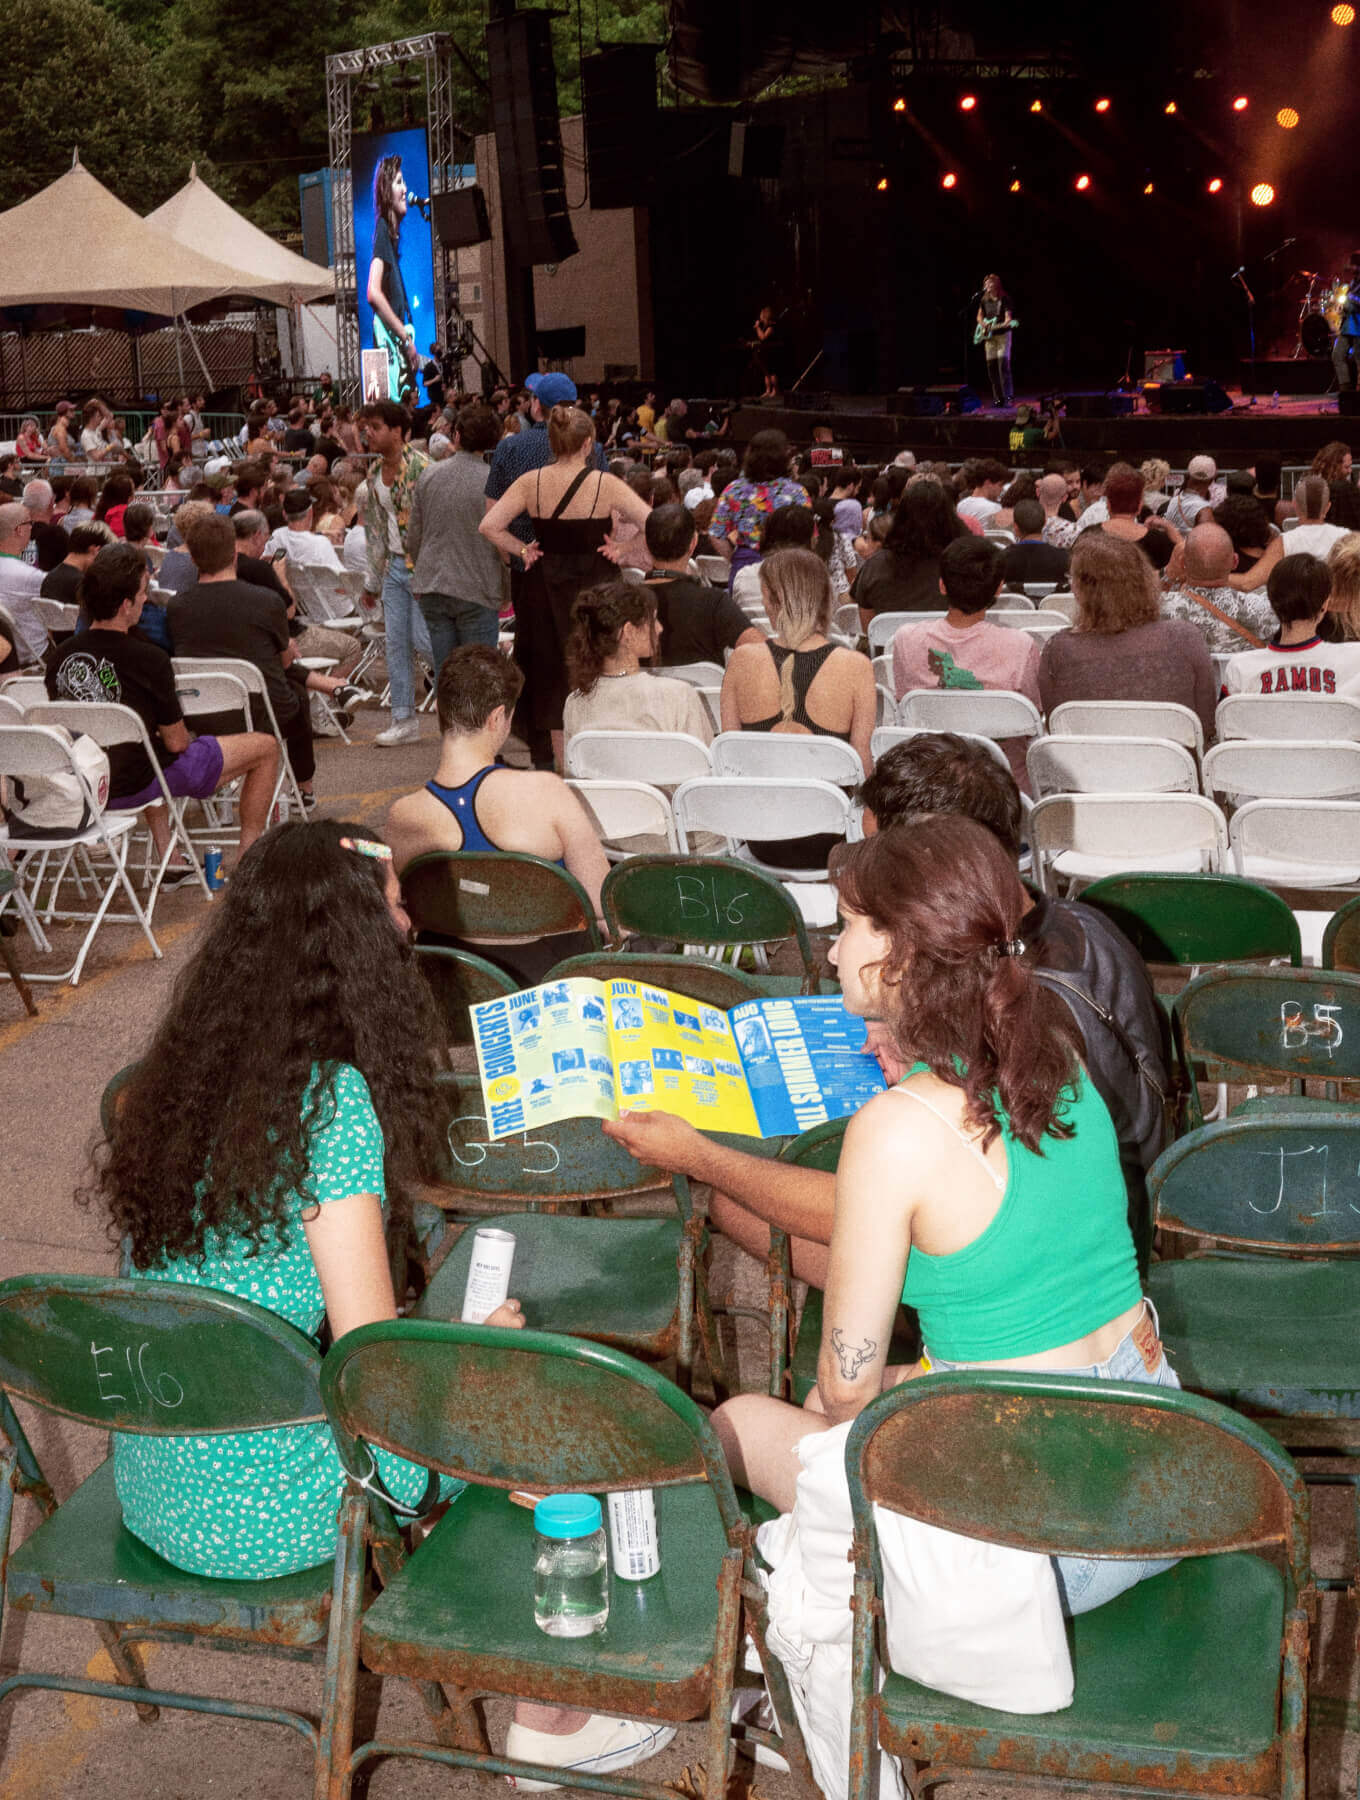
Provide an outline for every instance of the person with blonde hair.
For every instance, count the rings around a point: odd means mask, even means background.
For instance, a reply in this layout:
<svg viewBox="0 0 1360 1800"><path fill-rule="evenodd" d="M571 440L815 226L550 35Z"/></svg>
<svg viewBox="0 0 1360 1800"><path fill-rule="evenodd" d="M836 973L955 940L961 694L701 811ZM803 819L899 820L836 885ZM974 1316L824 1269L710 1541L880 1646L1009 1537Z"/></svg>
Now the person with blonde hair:
<svg viewBox="0 0 1360 1800"><path fill-rule="evenodd" d="M1326 559L1332 583L1326 612L1318 633L1324 641L1336 643L1360 640L1360 533L1351 533L1335 543Z"/></svg>
<svg viewBox="0 0 1360 1800"><path fill-rule="evenodd" d="M1150 458L1141 463L1140 470L1144 483L1143 504L1153 512L1159 514L1165 510L1170 498L1165 487L1171 473L1169 463L1162 458Z"/></svg>
<svg viewBox="0 0 1360 1800"><path fill-rule="evenodd" d="M1078 618L1072 630L1050 636L1040 656L1038 675L1041 702L1046 713L1068 701L1132 700L1179 703L1198 713L1207 740L1213 733L1217 688L1212 661L1202 633L1187 620L1162 618L1159 582L1148 560L1136 544L1098 530L1083 534L1071 554L1070 581L1078 603Z"/></svg>

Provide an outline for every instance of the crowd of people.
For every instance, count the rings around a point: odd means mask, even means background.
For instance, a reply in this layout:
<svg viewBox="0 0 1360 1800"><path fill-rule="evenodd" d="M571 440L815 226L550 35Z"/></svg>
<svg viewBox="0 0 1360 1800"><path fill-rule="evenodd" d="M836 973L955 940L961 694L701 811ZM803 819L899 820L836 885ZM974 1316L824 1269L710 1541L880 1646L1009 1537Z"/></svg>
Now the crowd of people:
<svg viewBox="0 0 1360 1800"><path fill-rule="evenodd" d="M884 1387L943 1369L1002 1366L1178 1386L1141 1285L1152 1248L1145 1175L1165 1144L1166 1026L1141 958L1098 911L1034 894L1019 879L1023 745L1006 745L1010 769L976 741L928 732L872 757L878 689L861 634L880 613L909 613L889 645L894 693L945 686L1018 691L1044 713L1069 700L1173 701L1194 710L1209 741L1221 692L1360 694L1360 506L1345 445L1328 444L1287 501L1276 458L1225 474L1198 455L1176 485L1165 462L921 465L905 450L880 470L798 454L775 429L735 451L686 425L684 402L625 410L549 372L491 404L459 400L419 421L388 400L347 413L330 390L252 413L217 477L189 487L163 550L129 480L34 475L0 511L0 671L42 659L52 694L117 696L141 715L172 794L204 798L240 777L241 857L186 975L129 1085L89 1189L142 1276L222 1287L333 1336L398 1313L383 1231L441 1159L440 1024L415 964L399 876L416 857L437 851L522 852L564 866L599 914L607 846L561 774L569 741L584 730L678 732L709 744L715 723L698 686L666 670L721 666L721 729L840 738L859 758L865 841L796 839L750 846L780 866L832 869L841 923L830 963L889 1085L851 1121L835 1176L746 1155L657 1110L601 1126L643 1164L709 1184L713 1227L759 1258L774 1227L792 1235L795 1273L826 1291L818 1383L805 1408L744 1394L717 1408L716 1426L736 1479L786 1512L796 1504L799 1444L857 1416ZM261 668L288 759L305 795L314 777L308 683L327 680L344 707L366 696L297 666L311 624L293 615L287 569L362 570L364 603L382 609L391 716L378 744L414 742L421 668L433 678L440 740L424 784L391 805L383 830L326 820L265 830L278 753L272 733L227 728L190 738L177 701L169 654L242 656ZM255 1578L315 1565L332 1551L343 1472L324 1428L180 1442L117 1438L114 1463L127 1526L170 1561L212 1576ZM597 1774L647 1760L674 1734L645 1724L520 1703L507 1751ZM1095 1609L1167 1564L1059 1557L1053 1571L1068 1614ZM531 986L588 941L570 933L513 944L451 939ZM1071 595L1070 626L1043 641L987 618L1000 597L1036 584ZM390 1457L380 1475L411 1515L453 1503L457 1493ZM163 410L155 443L161 478L194 444L202 404ZM140 750L112 768L113 805L144 805L154 776ZM33 595L77 603L81 627L49 650ZM889 1351L900 1303L919 1319L920 1355L899 1367ZM509 1330L526 1322L513 1298L490 1322ZM168 604L150 617L151 565Z"/></svg>

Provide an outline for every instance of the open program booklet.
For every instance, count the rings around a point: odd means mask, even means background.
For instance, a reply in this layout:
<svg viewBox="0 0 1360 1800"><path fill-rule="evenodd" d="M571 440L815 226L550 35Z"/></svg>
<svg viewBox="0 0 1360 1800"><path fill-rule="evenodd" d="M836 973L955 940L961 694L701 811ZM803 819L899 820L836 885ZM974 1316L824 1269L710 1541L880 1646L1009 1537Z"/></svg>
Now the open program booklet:
<svg viewBox="0 0 1360 1800"><path fill-rule="evenodd" d="M605 981L571 977L470 1008L491 1140L571 1116L616 1119L624 1111L669 1111L702 1129L758 1137L794 1135L829 1119L850 1114L885 1085L877 1059L864 1051L865 1027L835 996L754 1000L726 1012L643 982L620 977Z"/></svg>

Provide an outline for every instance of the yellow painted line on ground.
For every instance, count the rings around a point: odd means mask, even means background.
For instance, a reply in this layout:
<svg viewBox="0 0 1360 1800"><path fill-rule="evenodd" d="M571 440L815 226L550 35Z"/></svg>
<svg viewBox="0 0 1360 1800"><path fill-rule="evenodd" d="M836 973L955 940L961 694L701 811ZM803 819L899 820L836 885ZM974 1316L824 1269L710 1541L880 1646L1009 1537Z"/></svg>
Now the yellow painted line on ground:
<svg viewBox="0 0 1360 1800"><path fill-rule="evenodd" d="M68 984L54 987L41 983L33 985L34 997L40 1009L37 1018L25 1015L0 1029L0 1052L9 1049L46 1024L66 1019L79 1010L84 999L134 967L155 962L144 940L139 935L138 946L140 953L117 961L73 988ZM193 918L157 928L157 939L163 951L197 928L203 922L201 918ZM14 1004L21 1004L11 984L5 982L5 989L14 996Z"/></svg>
<svg viewBox="0 0 1360 1800"><path fill-rule="evenodd" d="M0 1793L4 1800L49 1800L63 1789L54 1783L65 1783L87 1760L94 1746L86 1741L112 1714L116 1702L99 1700L89 1695L62 1693L62 1719L54 1730L25 1740L7 1756L4 1780ZM86 1665L86 1678L106 1683L118 1679L107 1654L101 1647ZM136 1646L149 1686L154 1665L164 1647L153 1643Z"/></svg>

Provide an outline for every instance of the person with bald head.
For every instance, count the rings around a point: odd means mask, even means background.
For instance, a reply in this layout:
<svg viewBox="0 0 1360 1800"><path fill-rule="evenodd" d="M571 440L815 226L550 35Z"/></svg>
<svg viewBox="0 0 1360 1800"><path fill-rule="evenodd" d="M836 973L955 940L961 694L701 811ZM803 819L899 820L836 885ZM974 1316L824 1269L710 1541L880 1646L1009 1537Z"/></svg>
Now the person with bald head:
<svg viewBox="0 0 1360 1800"><path fill-rule="evenodd" d="M1211 653L1230 654L1264 646L1274 637L1277 621L1264 593L1238 591L1229 584L1236 557L1230 535L1219 525L1207 521L1188 531L1179 556L1180 574L1176 584L1163 596L1162 617L1185 620L1198 627Z"/></svg>
<svg viewBox="0 0 1360 1800"><path fill-rule="evenodd" d="M1060 473L1043 475L1036 485L1036 498L1044 508L1045 520L1041 533L1042 542L1053 547L1064 549L1070 548L1077 535L1076 523L1062 516L1061 511L1068 499L1067 479Z"/></svg>
<svg viewBox="0 0 1360 1800"><path fill-rule="evenodd" d="M0 605L9 613L18 634L14 648L22 664L37 663L48 649L48 635L31 602L40 595L43 576L37 567L24 560L32 535L32 514L19 499L0 505Z"/></svg>

